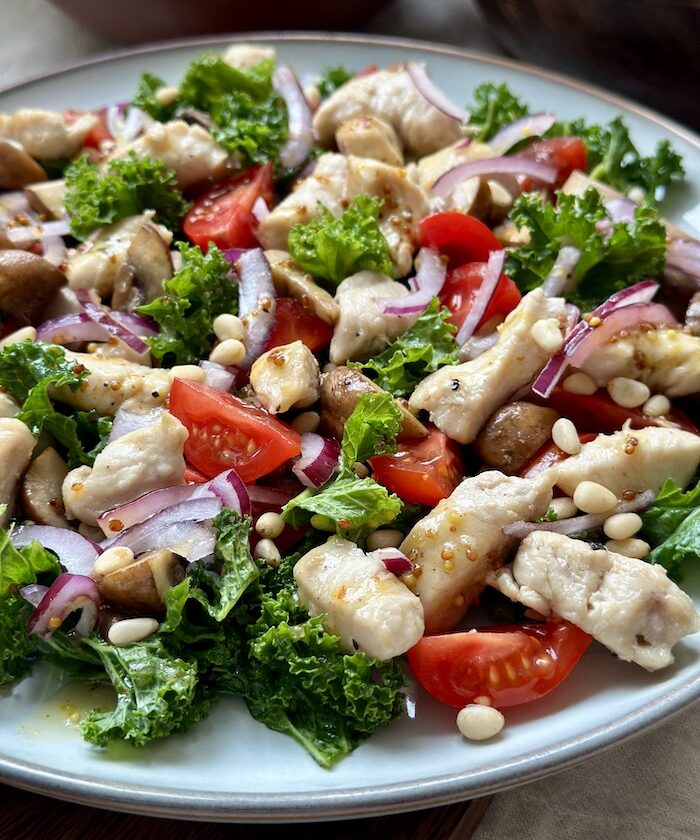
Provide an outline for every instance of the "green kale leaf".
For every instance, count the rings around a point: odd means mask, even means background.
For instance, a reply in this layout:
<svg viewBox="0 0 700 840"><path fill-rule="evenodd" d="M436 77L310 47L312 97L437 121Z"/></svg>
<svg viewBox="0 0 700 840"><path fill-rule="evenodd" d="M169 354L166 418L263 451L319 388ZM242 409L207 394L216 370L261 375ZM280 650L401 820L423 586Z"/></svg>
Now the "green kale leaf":
<svg viewBox="0 0 700 840"><path fill-rule="evenodd" d="M133 101L133 105L149 114L153 118L161 122L167 122L173 118L177 105L177 98L166 105L161 104L156 97L156 92L167 85L164 79L149 73L144 73L141 77Z"/></svg>
<svg viewBox="0 0 700 840"><path fill-rule="evenodd" d="M486 142L492 138L501 128L529 114L528 106L521 101L508 87L504 82L498 85L488 82L478 86L473 93L474 103L466 106L470 115L468 123L469 129L474 131L470 135L477 141Z"/></svg>
<svg viewBox="0 0 700 840"><path fill-rule="evenodd" d="M317 85L318 90L322 100L326 99L338 89L357 75L340 64L334 67L328 67L324 69Z"/></svg>
<svg viewBox="0 0 700 840"><path fill-rule="evenodd" d="M671 578L678 579L685 563L700 560L700 484L684 492L669 478L659 492L655 501L642 515L643 526L642 535L653 546L653 550L645 559L651 563L659 563L667 569Z"/></svg>

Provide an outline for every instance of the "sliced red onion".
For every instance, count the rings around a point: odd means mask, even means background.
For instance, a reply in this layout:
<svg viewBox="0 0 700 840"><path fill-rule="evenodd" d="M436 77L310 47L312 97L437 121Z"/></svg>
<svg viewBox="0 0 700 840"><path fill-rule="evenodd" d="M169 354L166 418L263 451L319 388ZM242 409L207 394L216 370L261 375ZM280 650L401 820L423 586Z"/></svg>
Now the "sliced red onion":
<svg viewBox="0 0 700 840"><path fill-rule="evenodd" d="M206 483L198 486L209 490L219 497L223 503L224 507L234 510L244 516L251 514L251 500L245 485L233 468L221 473Z"/></svg>
<svg viewBox="0 0 700 840"><path fill-rule="evenodd" d="M572 246L563 246L560 250L548 276L542 285L542 289L545 295L549 297L553 297L561 295L566 290L581 255L580 250Z"/></svg>
<svg viewBox="0 0 700 840"><path fill-rule="evenodd" d="M84 312L69 314L44 322L37 330L37 340L55 344L67 344L90 341L105 342L110 338L110 334L104 326L94 320Z"/></svg>
<svg viewBox="0 0 700 840"><path fill-rule="evenodd" d="M211 387L227 392L230 392L236 378L236 373L224 366L207 360L200 360L199 365L204 371L206 376L205 383Z"/></svg>
<svg viewBox="0 0 700 840"><path fill-rule="evenodd" d="M500 279L503 270L505 259L505 250L490 252L486 269L484 273L482 282L474 297L471 307L465 319L456 336L456 341L460 346L471 338L484 315L492 298Z"/></svg>
<svg viewBox="0 0 700 840"><path fill-rule="evenodd" d="M20 596L35 608L39 605L48 591L49 587L37 583L24 586L19 590Z"/></svg>
<svg viewBox="0 0 700 840"><path fill-rule="evenodd" d="M501 180L501 176L526 176L534 178L548 184L554 183L557 176L557 171L554 167L526 158L515 155L510 157L500 157L477 159L460 164L440 176L431 187L431 191L442 198L447 198L459 184L468 179L479 176L494 180ZM511 183L511 179L506 179L506 188Z"/></svg>
<svg viewBox="0 0 700 840"><path fill-rule="evenodd" d="M157 422L161 417L165 409L159 407L143 410L145 411L135 411L125 408L122 404L116 412L110 434L108 438L108 444L127 434L150 426Z"/></svg>
<svg viewBox="0 0 700 840"><path fill-rule="evenodd" d="M496 133L488 143L496 155L503 155L519 142L527 138L542 136L556 121L555 115L549 112L541 112L521 118L505 126Z"/></svg>
<svg viewBox="0 0 700 840"><path fill-rule="evenodd" d="M170 550L186 559L189 564L194 564L214 554L216 543L216 533L212 527L204 523L184 523L190 527L185 533L183 528L183 536L170 545Z"/></svg>
<svg viewBox="0 0 700 840"><path fill-rule="evenodd" d="M135 313L116 310L112 310L111 314L113 318L131 332L140 337L152 337L158 334L159 328L153 320L145 316Z"/></svg>
<svg viewBox="0 0 700 840"><path fill-rule="evenodd" d="M77 532L70 529L44 525L23 525L12 532L10 539L15 548L21 548L29 545L36 540L46 549L56 554L61 565L68 572L80 575L88 575L92 573L97 556L102 553L102 548L96 543Z"/></svg>
<svg viewBox="0 0 700 840"><path fill-rule="evenodd" d="M245 343L246 347L246 355L238 367L242 370L249 370L253 363L264 351L275 323L276 303L275 289L271 269L262 249L257 247L242 254L236 263L240 279L239 284L239 314L247 332Z"/></svg>
<svg viewBox="0 0 700 840"><path fill-rule="evenodd" d="M105 112L106 127L116 142L125 144L134 140L142 131L144 127L144 116L141 110L133 106L129 105L126 111L118 105L112 105L107 108Z"/></svg>
<svg viewBox="0 0 700 840"><path fill-rule="evenodd" d="M273 78L273 86L284 101L287 109L288 119L288 130L287 139L280 152L280 161L284 167L291 169L301 165L307 158L313 146L312 112L297 78L293 71L285 65L280 65L275 72Z"/></svg>
<svg viewBox="0 0 700 840"><path fill-rule="evenodd" d="M700 242L694 240L674 239L669 243L666 254L666 263L668 267L674 268L678 269L698 281L700 281Z"/></svg>
<svg viewBox="0 0 700 840"><path fill-rule="evenodd" d="M222 250L222 252L227 261L234 267L242 255L253 249L245 248L230 248Z"/></svg>
<svg viewBox="0 0 700 840"><path fill-rule="evenodd" d="M445 282L447 270L446 260L435 250L425 247L420 249L417 258L418 269L414 280L414 290L406 297L388 302L384 307L384 314L393 315L404 315L417 314L423 312L433 298L439 294Z"/></svg>
<svg viewBox="0 0 700 840"><path fill-rule="evenodd" d="M43 258L56 267L60 267L63 263L65 259L66 249L65 244L62 238L58 236L54 237L50 236L43 239Z"/></svg>
<svg viewBox="0 0 700 840"><path fill-rule="evenodd" d="M399 577L412 571L414 566L411 560L397 548L389 548L378 549L368 553L368 557L373 557L381 561L390 572Z"/></svg>
<svg viewBox="0 0 700 840"><path fill-rule="evenodd" d="M252 504L269 505L282 507L296 495L296 493L291 493L275 488L257 485L247 485L246 487L250 500Z"/></svg>
<svg viewBox="0 0 700 840"><path fill-rule="evenodd" d="M74 612L80 611L81 615L73 631L78 636L85 636L92 632L96 625L101 599L97 586L91 578L85 575L64 573L57 578L48 590L30 618L28 627L29 633L48 638L61 626L66 618Z"/></svg>
<svg viewBox="0 0 700 840"><path fill-rule="evenodd" d="M410 60L406 65L407 72L417 91L435 108L447 116L460 122L467 122L469 118L469 112L453 103L449 98L430 78L424 64Z"/></svg>
<svg viewBox="0 0 700 840"><path fill-rule="evenodd" d="M42 241L49 238L68 235L70 232L69 222L67 218L53 221L43 222L39 224L9 228L5 232L8 239L14 244L35 241Z"/></svg>
<svg viewBox="0 0 700 840"><path fill-rule="evenodd" d="M303 433L301 437L301 455L293 465L292 470L294 474L304 486L318 488L328 481L337 467L340 453L340 446L337 441L331 438L325 438L315 433Z"/></svg>
<svg viewBox="0 0 700 840"><path fill-rule="evenodd" d="M145 356L149 351L148 345L134 333L120 323L100 305L96 303L89 290L81 289L76 291L76 297L87 315L94 321L102 326L112 336L140 355Z"/></svg>
<svg viewBox="0 0 700 840"><path fill-rule="evenodd" d="M261 222L269 215L270 211L268 206L262 196L259 196L254 203L251 209L252 214L258 222Z"/></svg>
<svg viewBox="0 0 700 840"><path fill-rule="evenodd" d="M612 222L617 223L621 222L628 223L633 223L635 220L635 212L637 205L629 199L625 198L611 198L604 201L604 205L609 216Z"/></svg>
<svg viewBox="0 0 700 840"><path fill-rule="evenodd" d="M566 535L578 534L601 527L610 516L620 513L641 511L648 507L656 498L656 494L652 490L641 492L634 500L621 502L609 512L602 514L589 514L548 522L531 522L521 521L510 524L502 528L502 533L508 536L524 539L530 532L543 530Z"/></svg>

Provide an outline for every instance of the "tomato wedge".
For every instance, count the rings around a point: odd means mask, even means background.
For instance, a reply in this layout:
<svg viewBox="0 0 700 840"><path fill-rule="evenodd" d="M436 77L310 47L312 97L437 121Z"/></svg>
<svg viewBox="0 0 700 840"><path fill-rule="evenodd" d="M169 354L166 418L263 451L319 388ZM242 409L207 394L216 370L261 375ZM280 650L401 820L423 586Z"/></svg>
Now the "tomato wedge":
<svg viewBox="0 0 700 840"><path fill-rule="evenodd" d="M277 298L276 307L275 323L266 347L268 349L300 340L312 351L317 351L329 344L333 334L333 328L315 315L307 310L300 301L294 298L283 298Z"/></svg>
<svg viewBox="0 0 700 840"><path fill-rule="evenodd" d="M262 409L248 404L231 395L206 385L187 380L175 379L171 389L169 406L171 413L183 423L190 433L184 447L184 454L194 469L209 477L213 477L225 469L234 468L244 482L249 483L268 473L301 452L301 438L295 431Z"/></svg>
<svg viewBox="0 0 700 840"><path fill-rule="evenodd" d="M582 139L578 137L557 137L536 142L519 152L520 156L533 159L538 162L554 167L557 171L557 178L550 188L555 189L560 188L575 169L586 172L587 156L587 149ZM525 191L537 188L540 182L529 178L524 180L522 186Z"/></svg>
<svg viewBox="0 0 700 840"><path fill-rule="evenodd" d="M440 302L453 314L448 320L459 329L465 320L483 280L486 269L486 262L473 262L458 266L448 271L447 278L439 295ZM502 274L482 319L477 326L477 330L497 316L505 316L517 306L522 296L516 284L504 274Z"/></svg>
<svg viewBox="0 0 700 840"><path fill-rule="evenodd" d="M448 257L450 267L473 262L486 262L491 251L504 249L502 245L485 223L475 217L454 211L447 211L428 216L419 223L419 239L421 247L429 247Z"/></svg>
<svg viewBox="0 0 700 840"><path fill-rule="evenodd" d="M408 659L416 679L424 689L440 702L460 708L480 698L488 698L494 707L507 707L535 700L552 690L567 677L592 640L590 636L569 622L560 621L555 623L497 627L475 632L462 632L425 637L408 652Z"/></svg>
<svg viewBox="0 0 700 840"><path fill-rule="evenodd" d="M441 431L433 429L428 437L419 439L399 442L399 448L395 454L374 456L369 461L375 479L406 502L433 506L441 500L449 496L464 476L464 468L459 445L450 439Z"/></svg>
<svg viewBox="0 0 700 840"><path fill-rule="evenodd" d="M257 227L257 221L251 211L255 202L261 196L268 205L273 201L274 189L271 163L260 166L255 166L233 177L218 183L198 198L186 216L182 227L189 240L205 251L211 241L220 248L238 247L243 248L257 247L258 243L254 232Z"/></svg>

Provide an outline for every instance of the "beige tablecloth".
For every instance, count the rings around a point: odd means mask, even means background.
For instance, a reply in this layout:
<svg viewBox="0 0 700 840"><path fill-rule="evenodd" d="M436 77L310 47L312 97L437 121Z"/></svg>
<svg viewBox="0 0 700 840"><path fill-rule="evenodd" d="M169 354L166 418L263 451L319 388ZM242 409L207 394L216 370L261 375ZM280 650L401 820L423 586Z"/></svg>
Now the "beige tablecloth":
<svg viewBox="0 0 700 840"><path fill-rule="evenodd" d="M497 796L473 840L700 840L700 706L684 712L666 725L576 767L540 781ZM85 31L43 0L0 0L0 87L117 45ZM469 0L399 0L369 25L369 31L452 43L492 52L498 51Z"/></svg>

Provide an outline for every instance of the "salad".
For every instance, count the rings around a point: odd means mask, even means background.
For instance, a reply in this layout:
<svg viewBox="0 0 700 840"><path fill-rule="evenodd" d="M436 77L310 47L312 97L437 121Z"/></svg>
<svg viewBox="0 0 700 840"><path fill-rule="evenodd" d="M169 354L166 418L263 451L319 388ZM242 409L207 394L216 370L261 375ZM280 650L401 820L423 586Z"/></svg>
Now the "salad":
<svg viewBox="0 0 700 840"><path fill-rule="evenodd" d="M682 637L700 630L700 619L683 587L684 569L700 560L700 431L700 245L660 216L659 202L683 175L682 162L666 140L644 157L619 117L605 126L534 111L504 84L480 84L464 109L450 100L418 62L360 69L329 68L305 86L268 46L240 45L195 59L177 85L145 72L131 102L86 112L24 109L0 116L0 668L0 685L11 687L42 660L72 679L113 685L114 707L93 709L79 722L83 738L101 749L121 740L140 746L196 725L224 693L241 695L254 719L297 740L321 766L329 767L403 713L408 678L459 712L456 725L469 740L497 736L508 707L536 700L564 681L590 644L602 645L628 667L663 670Z"/></svg>

